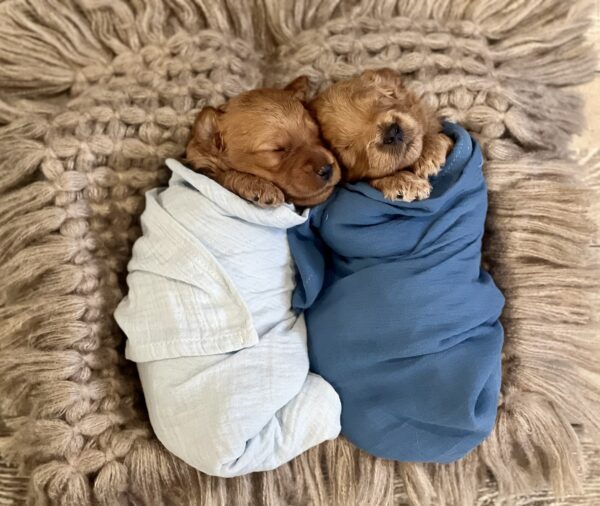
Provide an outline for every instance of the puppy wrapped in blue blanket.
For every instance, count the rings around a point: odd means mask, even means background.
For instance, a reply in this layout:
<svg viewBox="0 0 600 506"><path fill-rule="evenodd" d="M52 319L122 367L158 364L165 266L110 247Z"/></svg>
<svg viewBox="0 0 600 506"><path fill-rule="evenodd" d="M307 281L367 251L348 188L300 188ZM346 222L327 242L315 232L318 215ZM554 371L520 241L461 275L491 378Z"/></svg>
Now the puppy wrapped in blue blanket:
<svg viewBox="0 0 600 506"><path fill-rule="evenodd" d="M306 310L311 368L331 383L342 399L342 433L358 447L378 457L397 460L447 463L465 456L489 434L494 425L501 380L501 353L504 334L499 319L505 300L488 273L481 269L481 244L487 207L487 191L482 172L482 155L478 144L462 127L446 123L443 131L454 140L454 146L439 174L431 179L432 191L429 199L411 202L386 200L380 192L365 183L350 184L338 189L327 202L312 210L308 221L289 231L290 246L298 269L298 285L292 302L297 310Z"/></svg>

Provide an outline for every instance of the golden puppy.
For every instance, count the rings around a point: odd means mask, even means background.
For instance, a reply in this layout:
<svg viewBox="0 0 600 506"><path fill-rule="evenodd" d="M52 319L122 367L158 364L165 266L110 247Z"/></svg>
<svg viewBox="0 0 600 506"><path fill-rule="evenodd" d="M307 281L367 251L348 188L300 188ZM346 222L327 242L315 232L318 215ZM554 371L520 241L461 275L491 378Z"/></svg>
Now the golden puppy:
<svg viewBox="0 0 600 506"><path fill-rule="evenodd" d="M322 146L317 125L303 105L309 81L304 76L295 80L282 90L276 89L258 89L243 93L218 108L206 107L199 113L192 130L192 136L186 151L186 158L194 169L210 177L232 192L263 207L280 205L285 201L301 206L312 206L324 201L330 194L340 178L340 170L333 154Z"/></svg>
<svg viewBox="0 0 600 506"><path fill-rule="evenodd" d="M401 198L407 201L427 198L432 188L427 178L438 173L452 144L451 140L441 132L441 121L419 99L404 86L399 74L389 69L367 71L355 78L336 83L317 96L309 106L319 122L323 136L345 168L344 177L349 182L365 180L391 200Z"/></svg>

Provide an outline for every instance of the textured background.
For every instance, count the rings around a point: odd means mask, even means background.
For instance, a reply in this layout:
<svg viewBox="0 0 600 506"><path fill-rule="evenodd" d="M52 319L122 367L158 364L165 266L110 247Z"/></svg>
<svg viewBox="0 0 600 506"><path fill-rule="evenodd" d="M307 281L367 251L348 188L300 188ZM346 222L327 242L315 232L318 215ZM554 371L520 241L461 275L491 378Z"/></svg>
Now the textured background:
<svg viewBox="0 0 600 506"><path fill-rule="evenodd" d="M359 459L342 444L325 446L276 473L228 482L197 477L165 455L152 440L141 411L131 412L133 377L114 351L120 338L106 316L122 294L119 279L138 231L136 220L143 191L165 179L159 160L181 151L194 112L205 103L217 103L245 88L259 84L257 56L232 35L253 36L244 19L265 14L248 9L239 18L221 18L215 2L201 2L204 20L187 0L149 1L144 15L130 17L126 2L89 1L79 3L86 13L76 24L88 33L61 21L81 14L67 2L8 2L0 24L0 90L0 117L8 124L2 131L4 184L21 183L29 198L20 201L32 214L17 214L0 236L15 254L32 254L25 263L5 263L1 278L22 297L2 315L20 324L8 349L1 346L4 404L17 431L17 438L4 438L0 448L34 472L30 487L32 501L82 505L92 498L105 504L142 497L141 504L184 504L185 489L174 485L183 483L206 504L328 503L331 496L339 504L387 504L406 500L404 485L428 483L419 468L393 467L364 458ZM577 335L587 318L588 300L581 299L587 271L577 257L598 240L589 238L582 202L589 189L572 178L573 166L557 161L540 166L520 157L533 152L541 159L555 157L549 138L559 146L575 128L577 102L565 94L564 85L589 79L589 70L576 66L591 61L578 48L576 27L545 34L543 48L531 49L523 39L539 19L549 23L553 14L568 21L563 1L505 2L516 10L508 16L494 10L498 2L401 2L401 15L431 16L431 23L384 15L393 2L364 3L366 11L381 9L381 19L366 22L366 36L350 21L335 22L324 31L310 31L332 15L334 2L296 2L295 11L270 7L272 36L282 45L266 78L280 82L306 71L318 87L374 61L398 67L424 96L452 118L463 121L480 136L491 163L487 166L492 190L490 253L506 290L510 290L509 341L513 348L507 375L527 396L508 395L499 427L521 427L521 443L541 440L554 429L553 413L582 423L581 403L590 392L568 387L577 380L566 359L550 358L558 343L587 342ZM564 435L540 449L524 448L532 467L550 466L555 482L569 482L575 442ZM598 504L599 454L585 431L580 431L589 466L584 494L556 501L547 493L515 499L518 504ZM471 460L459 467L432 470L433 487L441 493L432 503L461 496L467 505L475 471L486 471ZM523 479L517 460L493 468L505 482L502 498L491 481L478 491L480 504L502 504L511 482ZM0 501L20 496L24 483L4 468L0 471ZM433 79L454 70L470 50L483 53L463 60L465 79L455 91L454 82ZM522 284L538 265L557 275L554 284ZM27 286L34 273L54 296L39 304L35 286ZM554 292L570 280L575 297L556 307ZM322 462L336 486L328 490L316 469ZM524 28L515 20L530 7L535 11ZM550 229L539 216L550 212L560 223ZM580 150L593 138L590 131L575 141ZM163 31L168 34L169 59L161 52ZM446 24L454 26L452 46L447 46ZM503 93L510 94L522 107L509 107ZM424 502L430 491L417 486L414 490ZM585 351L574 351L576 362L586 363ZM180 36L172 37L171 24L184 27ZM68 91L70 96L57 99L38 98ZM167 4L178 19L162 17ZM588 113L598 105L597 93L587 106ZM513 22L521 45L510 39ZM12 192L0 204L11 210ZM588 83L583 90L593 97L596 87ZM566 331L563 342L553 335L553 330ZM500 430L487 448L506 436ZM214 33L197 31L209 23ZM505 53L507 61L487 59ZM430 63L419 71L424 54ZM491 459L485 449L477 458ZM451 19L433 20L445 12ZM486 56L486 45L498 51ZM15 226L26 217L27 227ZM572 318L581 324L566 327ZM434 33L427 41L420 33ZM184 85L193 81L193 93ZM575 64L565 75L569 60ZM469 15L480 20L470 25ZM18 94L33 101L18 101Z"/></svg>

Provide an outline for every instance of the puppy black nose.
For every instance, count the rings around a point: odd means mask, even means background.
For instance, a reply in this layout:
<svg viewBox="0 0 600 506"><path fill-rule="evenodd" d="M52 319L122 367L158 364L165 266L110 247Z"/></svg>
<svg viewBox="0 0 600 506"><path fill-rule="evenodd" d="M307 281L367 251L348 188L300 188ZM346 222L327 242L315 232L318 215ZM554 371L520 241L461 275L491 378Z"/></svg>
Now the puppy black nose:
<svg viewBox="0 0 600 506"><path fill-rule="evenodd" d="M333 165L331 164L327 164L323 166L322 166L317 173L322 179L327 181L331 178L333 171Z"/></svg>
<svg viewBox="0 0 600 506"><path fill-rule="evenodd" d="M394 123L389 124L384 133L383 139L383 143L388 145L392 145L401 143L403 139L403 132L401 128L395 121Z"/></svg>

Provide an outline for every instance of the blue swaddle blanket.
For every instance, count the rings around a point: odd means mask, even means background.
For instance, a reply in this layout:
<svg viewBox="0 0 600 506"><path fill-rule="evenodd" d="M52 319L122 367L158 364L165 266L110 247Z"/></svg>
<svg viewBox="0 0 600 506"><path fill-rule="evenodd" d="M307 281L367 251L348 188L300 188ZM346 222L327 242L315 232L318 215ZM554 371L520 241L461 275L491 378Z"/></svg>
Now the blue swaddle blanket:
<svg viewBox="0 0 600 506"><path fill-rule="evenodd" d="M501 378L501 351L504 334L499 319L505 300L488 273L480 269L481 244L487 207L487 191L482 172L482 154L475 140L460 126L445 123L444 130L456 143L439 175L430 179L433 187L429 200L410 202L385 200L381 193L365 183L351 184L339 189L326 203L312 210L308 221L287 232L298 271L298 286L294 294L294 308L306 311L311 368L332 384L342 399L342 433L355 445L376 456L396 460L447 463L463 457L489 434L495 421Z"/></svg>

